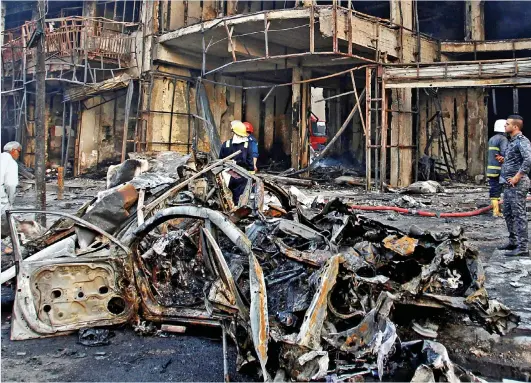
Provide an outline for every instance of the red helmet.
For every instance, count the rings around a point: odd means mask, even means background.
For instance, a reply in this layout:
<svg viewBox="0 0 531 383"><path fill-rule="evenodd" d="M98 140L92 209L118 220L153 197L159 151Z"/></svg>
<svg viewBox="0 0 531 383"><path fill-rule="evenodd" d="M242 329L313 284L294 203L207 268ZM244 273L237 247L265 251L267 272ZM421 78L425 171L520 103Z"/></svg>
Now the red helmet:
<svg viewBox="0 0 531 383"><path fill-rule="evenodd" d="M253 133L254 131L253 125L252 124L248 122L247 122L242 123L246 126L246 129L247 133Z"/></svg>

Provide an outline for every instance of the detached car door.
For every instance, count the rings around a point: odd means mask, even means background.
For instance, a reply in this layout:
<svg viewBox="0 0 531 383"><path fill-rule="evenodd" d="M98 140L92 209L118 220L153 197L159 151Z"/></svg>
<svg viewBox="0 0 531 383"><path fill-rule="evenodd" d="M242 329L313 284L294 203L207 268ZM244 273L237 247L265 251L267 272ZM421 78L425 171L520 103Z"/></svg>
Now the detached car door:
<svg viewBox="0 0 531 383"><path fill-rule="evenodd" d="M127 322L136 314L138 305L130 250L111 235L84 220L69 214L20 210L8 213L17 273L17 287L12 319L11 340L18 340L59 335L85 327L114 325ZM12 214L37 213L56 215L70 219L74 228L71 235L22 260L20 243ZM77 249L77 233L79 229L91 231L97 238L95 243L84 249Z"/></svg>

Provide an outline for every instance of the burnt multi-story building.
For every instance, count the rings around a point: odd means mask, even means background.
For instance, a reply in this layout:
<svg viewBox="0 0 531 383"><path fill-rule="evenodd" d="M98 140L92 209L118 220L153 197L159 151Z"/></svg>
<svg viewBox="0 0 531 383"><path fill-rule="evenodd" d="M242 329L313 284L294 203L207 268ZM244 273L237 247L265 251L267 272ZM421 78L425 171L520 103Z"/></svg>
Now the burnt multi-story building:
<svg viewBox="0 0 531 383"><path fill-rule="evenodd" d="M495 119L517 111L526 118L529 113L523 106L529 98L531 33L528 17L531 7L524 2L494 2L340 1L60 1L48 3L45 24L47 157L49 164L65 164L75 174L126 158L127 152L172 150L188 153L196 149L216 154L220 141L230 137L230 122L236 118L254 124L263 162L283 162L286 167L303 168L309 164L313 111L324 104L320 119L326 121L326 132L329 142L339 132L328 153L349 157L367 172L367 186L406 185L419 176L418 160L425 156L434 158L444 172L472 177L483 174L487 140ZM34 1L2 2L2 140L17 139L23 143L25 164L32 166L34 156L35 50L32 44L36 32Z"/></svg>

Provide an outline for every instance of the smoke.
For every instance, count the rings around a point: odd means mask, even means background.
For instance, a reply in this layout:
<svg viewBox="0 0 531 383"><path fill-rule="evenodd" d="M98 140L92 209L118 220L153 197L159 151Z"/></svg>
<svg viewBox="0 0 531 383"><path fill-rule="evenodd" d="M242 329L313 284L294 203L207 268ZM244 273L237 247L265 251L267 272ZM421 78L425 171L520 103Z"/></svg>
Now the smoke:
<svg viewBox="0 0 531 383"><path fill-rule="evenodd" d="M527 38L531 37L531 2L525 1L485 1L485 32L487 40Z"/></svg>

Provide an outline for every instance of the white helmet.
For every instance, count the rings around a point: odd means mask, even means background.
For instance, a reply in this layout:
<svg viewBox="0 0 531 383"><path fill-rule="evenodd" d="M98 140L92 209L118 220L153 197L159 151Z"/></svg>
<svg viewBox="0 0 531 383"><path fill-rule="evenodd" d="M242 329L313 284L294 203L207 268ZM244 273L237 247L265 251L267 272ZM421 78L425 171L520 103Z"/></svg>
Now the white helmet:
<svg viewBox="0 0 531 383"><path fill-rule="evenodd" d="M504 119L500 119L496 121L494 127L494 132L506 133L505 132L505 128L506 120Z"/></svg>

